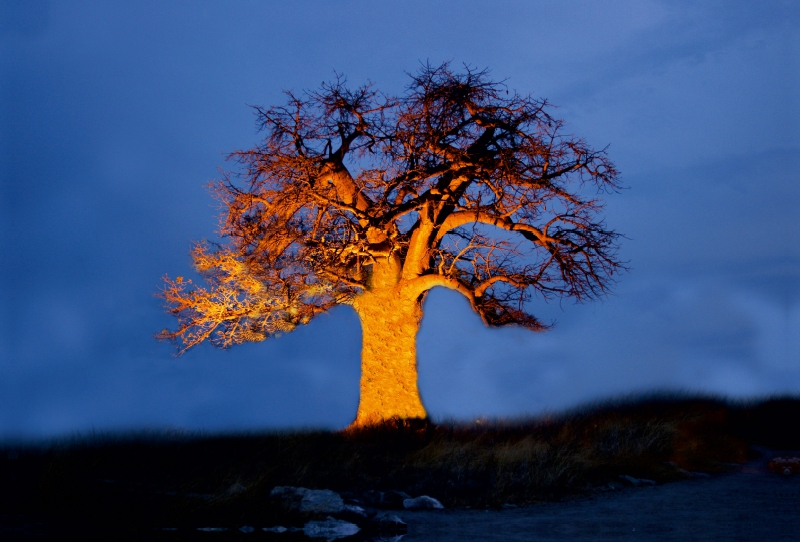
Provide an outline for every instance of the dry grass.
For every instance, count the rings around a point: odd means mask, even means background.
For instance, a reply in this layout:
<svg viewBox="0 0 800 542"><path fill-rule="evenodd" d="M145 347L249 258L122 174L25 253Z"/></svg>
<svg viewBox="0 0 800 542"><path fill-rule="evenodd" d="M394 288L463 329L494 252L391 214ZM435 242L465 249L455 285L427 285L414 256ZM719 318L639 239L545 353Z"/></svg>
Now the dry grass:
<svg viewBox="0 0 800 542"><path fill-rule="evenodd" d="M403 490L412 495L429 494L449 506L492 506L557 499L603 488L623 474L667 483L687 476L682 469L720 472L748 458L748 444L758 444L786 449L800 448L800 430L794 421L800 413L800 399L788 397L737 404L714 397L650 396L592 405L555 416L514 420L487 420L471 423L396 420L382 425L339 432L315 431L221 436L144 433L123 436L103 435L20 448L0 447L0 472L4 489L0 511L4 518L37 518L47 522L162 526L207 523L235 524L303 521L303 517L287 517L269 498L270 489L279 484L331 489L357 499L365 490ZM236 483L245 490L230 492Z"/></svg>

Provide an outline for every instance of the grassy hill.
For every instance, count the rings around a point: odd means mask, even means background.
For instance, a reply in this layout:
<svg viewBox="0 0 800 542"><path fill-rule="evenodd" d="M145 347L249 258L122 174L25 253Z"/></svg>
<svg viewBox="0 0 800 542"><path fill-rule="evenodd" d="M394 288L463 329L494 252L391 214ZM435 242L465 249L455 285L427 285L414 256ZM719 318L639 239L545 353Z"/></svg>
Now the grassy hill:
<svg viewBox="0 0 800 542"><path fill-rule="evenodd" d="M692 471L722 473L754 456L753 445L785 450L800 449L800 398L776 397L739 403L715 397L649 396L589 405L569 412L528 419L429 422L425 420L398 420L369 428L341 431L274 432L261 434L195 435L147 432L125 435L106 434L24 446L0 445L0 524L5 530L47 528L107 528L134 530L214 524L228 526L301 524L305 518L282 510L268 495L274 486L287 485L331 489L357 501L369 490L401 490L413 496L425 494L439 499L446 507L494 507L565 498L606 489L623 474L664 483L688 478Z"/></svg>

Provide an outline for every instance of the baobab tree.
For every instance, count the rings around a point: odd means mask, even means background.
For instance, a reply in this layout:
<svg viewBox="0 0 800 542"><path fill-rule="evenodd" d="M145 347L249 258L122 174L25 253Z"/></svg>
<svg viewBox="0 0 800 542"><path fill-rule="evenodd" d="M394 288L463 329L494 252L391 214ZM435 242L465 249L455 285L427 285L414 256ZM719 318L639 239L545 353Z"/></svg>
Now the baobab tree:
<svg viewBox="0 0 800 542"><path fill-rule="evenodd" d="M427 416L417 389L416 343L425 293L437 286L459 291L487 326L515 325L537 331L547 327L531 313L531 298L567 297L582 301L603 295L622 266L616 255L618 234L603 225L599 195L618 188L618 173L604 150L593 150L582 139L564 134L564 123L554 118L546 101L508 91L504 84L490 79L487 72L467 68L458 73L446 65L421 67L401 96L388 96L367 85L352 90L341 77L303 95L288 93L287 105L255 109L264 140L257 147L230 155L240 166L210 186L222 205L221 244L197 243L192 252L195 267L207 284L167 276L161 292L169 312L178 318L177 330L161 332L157 337L175 341L180 353L206 340L221 348L283 334L340 304L353 306L361 321L363 341L359 405L355 425L363 425L394 417L410 418Z"/></svg>

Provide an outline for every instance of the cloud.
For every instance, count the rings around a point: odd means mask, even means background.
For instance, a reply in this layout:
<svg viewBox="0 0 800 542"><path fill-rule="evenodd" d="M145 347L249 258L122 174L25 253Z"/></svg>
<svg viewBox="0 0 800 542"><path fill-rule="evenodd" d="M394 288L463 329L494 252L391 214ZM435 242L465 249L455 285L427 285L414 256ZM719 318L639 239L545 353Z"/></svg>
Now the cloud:
<svg viewBox="0 0 800 542"><path fill-rule="evenodd" d="M772 299L734 278L721 278L716 275L688 277L665 276L628 279L614 296L599 304L542 307L541 313L560 317L552 330L538 334L516 329L487 329L454 292L436 290L430 294L419 339L420 379L425 405L435 417L505 416L571 407L587 401L634 392L682 390L725 394L742 397L800 389L799 298L787 307L784 300Z"/></svg>
<svg viewBox="0 0 800 542"><path fill-rule="evenodd" d="M596 147L607 143L629 189L607 197L607 225L629 236L621 251L632 267L610 297L599 304L536 304L538 315L557 324L551 332L533 334L514 329L486 330L456 293L432 291L419 337L420 376L424 402L435 416L509 415L559 408L607 395L661 387L698 389L743 394L798 388L800 285L800 193L794 167L800 158L799 4L795 2L643 2L630 0L595 4L508 2L488 11L482 2L413 2L401 13L390 3L355 2L349 10L326 4L309 13L295 6L155 5L3 2L0 15L2 82L0 86L0 254L0 435L49 435L94 427L177 426L195 428L270 427L303 424L342 427L353 418L358 395L360 328L353 312L345 307L281 339L221 352L202 347L175 361L168 346L152 340L153 332L174 324L154 295L162 275L190 273L188 250L193 239L214 238L217 211L202 185L227 165L223 154L258 141L249 104L282 104L281 89L314 88L338 69L357 85L371 78L384 92L400 92L420 60L465 62L485 68L517 90L552 99L570 129Z"/></svg>

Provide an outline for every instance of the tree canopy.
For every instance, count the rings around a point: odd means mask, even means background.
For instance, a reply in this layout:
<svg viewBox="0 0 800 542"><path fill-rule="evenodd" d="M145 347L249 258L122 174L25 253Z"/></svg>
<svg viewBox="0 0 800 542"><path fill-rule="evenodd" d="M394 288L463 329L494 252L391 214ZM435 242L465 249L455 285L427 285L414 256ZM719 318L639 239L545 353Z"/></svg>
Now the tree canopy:
<svg viewBox="0 0 800 542"><path fill-rule="evenodd" d="M604 293L623 266L616 256L619 235L602 223L600 194L619 188L618 173L604 149L593 150L583 139L566 134L564 122L553 117L553 108L544 100L520 94L491 79L488 72L465 67L460 73L447 64L421 67L400 96L382 94L370 84L351 89L342 76L308 93L287 92L286 105L255 109L264 140L257 146L230 155L239 167L211 185L223 208L220 224L221 243L197 243L192 252L196 269L207 284L167 277L162 292L169 311L179 319L176 331L164 330L158 337L177 341L181 352L206 340L222 348L287 332L339 304L351 304L366 291L403 284L406 293L420 299L431 287L442 286L461 292L488 326L516 325L536 330L546 327L532 312L532 296L592 299Z"/></svg>

